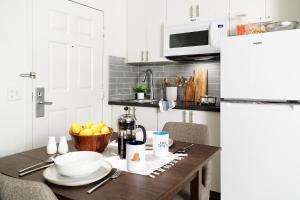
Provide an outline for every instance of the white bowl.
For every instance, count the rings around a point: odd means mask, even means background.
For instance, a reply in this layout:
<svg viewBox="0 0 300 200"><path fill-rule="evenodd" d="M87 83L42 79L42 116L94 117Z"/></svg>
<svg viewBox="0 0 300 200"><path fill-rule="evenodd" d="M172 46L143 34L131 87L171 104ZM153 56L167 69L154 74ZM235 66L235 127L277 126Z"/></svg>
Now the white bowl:
<svg viewBox="0 0 300 200"><path fill-rule="evenodd" d="M93 173L100 168L101 164L102 154L96 152L88 151L79 151L77 152L73 152L62 155L59 156L55 158L54 162L58 173L64 176L73 177L81 177L89 175Z"/></svg>

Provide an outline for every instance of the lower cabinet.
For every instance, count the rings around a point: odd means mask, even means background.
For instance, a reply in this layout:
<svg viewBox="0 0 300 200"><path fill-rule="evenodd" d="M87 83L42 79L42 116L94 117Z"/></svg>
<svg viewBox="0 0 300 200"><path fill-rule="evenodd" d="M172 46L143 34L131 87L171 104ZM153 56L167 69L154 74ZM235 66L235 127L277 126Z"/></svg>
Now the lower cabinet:
<svg viewBox="0 0 300 200"><path fill-rule="evenodd" d="M183 110L179 110L175 109L170 111L164 112L160 112L158 108L136 107L129 107L131 114L135 114L137 120L137 124L143 125L147 130L162 130L166 122L188 122L193 123L204 124L208 126L210 138L210 145L215 146L220 146L220 113L216 112L198 111ZM211 190L216 192L220 192L220 155L217 155L212 161L212 181ZM125 106L112 106L112 125L114 130L117 131L117 120L119 116L125 113L124 108Z"/></svg>
<svg viewBox="0 0 300 200"><path fill-rule="evenodd" d="M137 124L139 124L144 126L146 130L158 130L157 125L157 113L158 109L157 108L137 107L131 106L127 106L130 110L130 113L135 115L137 122ZM112 117L111 121L113 130L118 131L117 121L120 115L124 114L126 113L124 109L126 106L117 106L111 106L112 110Z"/></svg>

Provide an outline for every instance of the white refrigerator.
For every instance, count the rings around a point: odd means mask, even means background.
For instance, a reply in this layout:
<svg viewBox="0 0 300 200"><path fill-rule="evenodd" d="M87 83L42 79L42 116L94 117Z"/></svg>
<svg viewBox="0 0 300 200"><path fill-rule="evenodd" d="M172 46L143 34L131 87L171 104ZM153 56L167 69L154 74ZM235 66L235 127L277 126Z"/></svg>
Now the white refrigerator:
<svg viewBox="0 0 300 200"><path fill-rule="evenodd" d="M221 200L300 200L300 30L294 30L226 38L222 45L221 54L221 143L222 150L221 155Z"/></svg>

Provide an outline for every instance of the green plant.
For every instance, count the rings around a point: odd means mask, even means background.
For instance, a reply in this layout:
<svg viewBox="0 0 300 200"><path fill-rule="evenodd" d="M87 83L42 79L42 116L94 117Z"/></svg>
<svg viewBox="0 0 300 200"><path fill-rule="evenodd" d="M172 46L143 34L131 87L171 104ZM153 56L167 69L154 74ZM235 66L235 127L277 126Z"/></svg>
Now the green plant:
<svg viewBox="0 0 300 200"><path fill-rule="evenodd" d="M140 85L133 88L133 90L134 92L139 93L145 93L147 90L147 86L145 85Z"/></svg>

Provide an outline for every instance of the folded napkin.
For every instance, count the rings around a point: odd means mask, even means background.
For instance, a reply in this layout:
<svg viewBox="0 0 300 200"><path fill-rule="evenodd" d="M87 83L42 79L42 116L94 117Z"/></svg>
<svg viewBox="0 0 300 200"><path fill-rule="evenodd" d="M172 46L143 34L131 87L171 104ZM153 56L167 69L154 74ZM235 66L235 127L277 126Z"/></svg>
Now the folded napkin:
<svg viewBox="0 0 300 200"><path fill-rule="evenodd" d="M140 172L136 172L135 174L144 175L146 176L151 174L153 172L167 164L179 157L180 155L170 153L168 156L164 157L157 157L153 155L153 151L147 149L146 154L146 167L144 171ZM120 169L120 170L130 172L127 170L127 166L126 159L120 159L120 158L117 153L118 152L117 147L118 147L116 142L111 142L113 143L108 144L108 146L103 154L105 160L112 164L112 167Z"/></svg>
<svg viewBox="0 0 300 200"><path fill-rule="evenodd" d="M170 110L174 108L176 106L176 102L172 101L164 101L160 100L159 103L159 107L161 112L165 112Z"/></svg>

